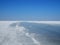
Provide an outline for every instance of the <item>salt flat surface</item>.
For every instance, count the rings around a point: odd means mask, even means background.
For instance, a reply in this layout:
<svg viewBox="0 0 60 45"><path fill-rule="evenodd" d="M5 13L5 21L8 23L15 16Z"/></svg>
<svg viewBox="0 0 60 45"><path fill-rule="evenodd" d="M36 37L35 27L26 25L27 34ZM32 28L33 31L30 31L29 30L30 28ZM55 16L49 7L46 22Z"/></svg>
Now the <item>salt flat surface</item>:
<svg viewBox="0 0 60 45"><path fill-rule="evenodd" d="M0 21L0 45L60 45L60 21Z"/></svg>

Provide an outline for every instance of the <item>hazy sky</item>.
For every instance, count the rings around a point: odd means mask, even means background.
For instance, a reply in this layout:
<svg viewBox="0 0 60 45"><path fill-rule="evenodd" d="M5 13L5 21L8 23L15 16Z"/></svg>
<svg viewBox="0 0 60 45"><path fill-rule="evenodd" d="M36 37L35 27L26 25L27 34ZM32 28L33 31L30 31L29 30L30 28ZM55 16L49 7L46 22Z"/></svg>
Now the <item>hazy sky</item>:
<svg viewBox="0 0 60 45"><path fill-rule="evenodd" d="M60 0L0 0L0 20L49 20L47 21L52 20L56 20L56 21L60 20Z"/></svg>

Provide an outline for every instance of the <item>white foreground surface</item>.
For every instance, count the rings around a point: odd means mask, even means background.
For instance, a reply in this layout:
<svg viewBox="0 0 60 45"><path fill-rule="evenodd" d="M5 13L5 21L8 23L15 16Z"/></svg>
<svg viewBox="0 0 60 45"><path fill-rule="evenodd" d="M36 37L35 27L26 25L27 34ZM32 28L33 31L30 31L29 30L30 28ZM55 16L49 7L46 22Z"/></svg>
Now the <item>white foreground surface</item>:
<svg viewBox="0 0 60 45"><path fill-rule="evenodd" d="M30 33L28 32L29 29L25 28L24 26L19 26L20 23L22 23L22 22L28 22L28 23L39 23L39 24L42 23L42 24L49 24L49 25L54 25L54 24L57 24L60 25L60 21L0 21L0 45L44 45L44 44L41 43L41 41L38 40L35 38L36 34L35 33ZM16 23L16 25L15 26L10 26L11 24ZM49 45L53 45L53 44L49 44ZM47 45L46 43L45 45ZM56 44L59 45L59 44ZM54 45L55 45L55 44Z"/></svg>

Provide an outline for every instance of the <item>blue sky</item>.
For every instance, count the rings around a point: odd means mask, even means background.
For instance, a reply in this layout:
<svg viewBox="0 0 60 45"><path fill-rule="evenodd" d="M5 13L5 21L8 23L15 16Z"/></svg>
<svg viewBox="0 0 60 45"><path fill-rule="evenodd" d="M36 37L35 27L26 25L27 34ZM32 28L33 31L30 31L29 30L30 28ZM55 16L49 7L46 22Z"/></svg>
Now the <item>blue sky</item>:
<svg viewBox="0 0 60 45"><path fill-rule="evenodd" d="M49 21L58 21L59 20L60 22L60 0L0 0L0 20L38 20L42 21L40 20L44 21L46 20Z"/></svg>

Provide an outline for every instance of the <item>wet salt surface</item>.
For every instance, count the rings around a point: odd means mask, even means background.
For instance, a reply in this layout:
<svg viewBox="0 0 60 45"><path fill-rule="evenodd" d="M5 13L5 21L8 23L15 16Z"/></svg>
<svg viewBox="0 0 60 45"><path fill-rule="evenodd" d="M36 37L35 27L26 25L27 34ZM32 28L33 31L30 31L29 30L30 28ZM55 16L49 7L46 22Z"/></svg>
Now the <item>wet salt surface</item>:
<svg viewBox="0 0 60 45"><path fill-rule="evenodd" d="M36 23L22 22L20 22L16 23L18 22L11 22L13 21L8 22L4 21L6 22L1 23L3 22L0 22L0 45L60 45L60 24L52 24L54 25L50 24L38 23Z"/></svg>

